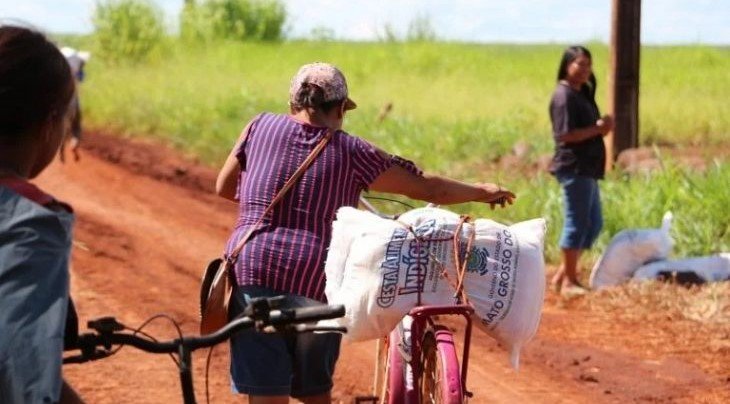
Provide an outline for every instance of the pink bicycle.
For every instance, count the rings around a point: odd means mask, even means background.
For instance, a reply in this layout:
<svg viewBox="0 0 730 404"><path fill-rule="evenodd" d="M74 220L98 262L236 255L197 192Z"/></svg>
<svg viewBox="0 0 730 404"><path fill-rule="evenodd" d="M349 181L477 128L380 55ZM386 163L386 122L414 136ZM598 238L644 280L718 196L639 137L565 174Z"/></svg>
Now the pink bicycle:
<svg viewBox="0 0 730 404"><path fill-rule="evenodd" d="M377 342L375 374L371 396L357 398L356 402L400 404L405 403L446 403L453 404L466 402L472 395L467 388L467 375L472 326L471 316L474 310L463 294L457 292L454 296L454 304L443 306L428 306L416 305L391 333ZM444 316L460 316L465 322L464 333L460 363L453 331L441 321ZM361 199L361 204L368 210L387 218L365 199ZM466 261L467 257L461 257L457 262ZM461 291L460 283L454 288ZM419 292L418 302L421 301Z"/></svg>

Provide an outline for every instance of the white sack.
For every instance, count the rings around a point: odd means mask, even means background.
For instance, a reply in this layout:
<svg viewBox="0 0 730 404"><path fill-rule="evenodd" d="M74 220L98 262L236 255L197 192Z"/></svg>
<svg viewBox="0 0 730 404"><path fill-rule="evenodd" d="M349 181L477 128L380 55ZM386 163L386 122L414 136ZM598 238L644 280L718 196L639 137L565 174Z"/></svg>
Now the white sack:
<svg viewBox="0 0 730 404"><path fill-rule="evenodd" d="M381 218L371 213L349 208L341 208L333 225L333 235L325 269L327 277L326 293L329 303L345 305L346 315L334 322L349 329L345 340L358 341L385 337L417 303L418 268L427 268L421 297L421 305L447 305L453 303L454 286L457 278L454 268L452 235L459 223L459 216L443 209L431 208L415 209L403 215L396 221ZM536 332L540 317L544 292L544 269L543 246L545 223L541 218L506 226L484 218L462 227L461 248L465 248L470 233L474 231L475 235L464 281L466 293L475 308L476 326L498 340L510 351L512 366L517 367L520 349ZM418 245L408 226L423 239L437 240ZM442 276L442 268L446 268L447 277Z"/></svg>
<svg viewBox="0 0 730 404"><path fill-rule="evenodd" d="M673 244L670 234L670 229L672 218L671 212L666 212L663 218L661 228L655 229L637 229L623 230L614 236L605 251L593 267L590 277L590 286L594 289L618 285L629 280L637 269L643 265L652 261L667 259Z"/></svg>
<svg viewBox="0 0 730 404"><path fill-rule="evenodd" d="M719 281L730 280L730 253L722 253L710 256L698 257L676 260L666 260L653 262L639 268L633 275L633 280L643 280L656 279L660 273L666 272L675 273L694 273L706 282L715 282Z"/></svg>

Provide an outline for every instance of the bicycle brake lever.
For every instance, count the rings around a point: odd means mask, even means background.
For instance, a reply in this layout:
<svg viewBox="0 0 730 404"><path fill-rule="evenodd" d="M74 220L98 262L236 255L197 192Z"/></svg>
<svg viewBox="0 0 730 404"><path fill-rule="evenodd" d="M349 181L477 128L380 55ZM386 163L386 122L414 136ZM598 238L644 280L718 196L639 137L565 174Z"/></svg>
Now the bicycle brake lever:
<svg viewBox="0 0 730 404"><path fill-rule="evenodd" d="M102 317L97 319L88 321L87 327L95 330L101 334L109 334L117 331L121 331L125 329L125 326L117 321L114 317Z"/></svg>
<svg viewBox="0 0 730 404"><path fill-rule="evenodd" d="M112 352L107 350L96 349L92 352L85 352L80 355L71 356L63 358L63 364L78 364L105 358L111 355Z"/></svg>
<svg viewBox="0 0 730 404"><path fill-rule="evenodd" d="M266 298L254 298L249 301L247 305L244 309L242 315L249 317L255 321L268 321L269 315L271 308L269 300Z"/></svg>
<svg viewBox="0 0 730 404"><path fill-rule="evenodd" d="M287 298L284 296L267 297L254 298L249 301L242 314L251 318L257 321L261 321L268 324L271 310L277 310Z"/></svg>
<svg viewBox="0 0 730 404"><path fill-rule="evenodd" d="M286 296L282 295L278 296L276 296L265 299L268 301L270 310L271 309L277 309L281 307L282 303L284 303L286 299Z"/></svg>

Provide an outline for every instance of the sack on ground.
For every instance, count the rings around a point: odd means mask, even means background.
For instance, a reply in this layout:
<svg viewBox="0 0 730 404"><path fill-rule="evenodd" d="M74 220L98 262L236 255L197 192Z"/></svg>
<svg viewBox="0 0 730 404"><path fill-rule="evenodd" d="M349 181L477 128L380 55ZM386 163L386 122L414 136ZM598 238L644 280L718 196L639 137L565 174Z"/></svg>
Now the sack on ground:
<svg viewBox="0 0 730 404"><path fill-rule="evenodd" d="M657 279L661 277L676 277L680 283L682 279L693 279L697 282L687 281L687 283L693 283L714 282L730 280L730 253L721 253L716 255L673 260L666 260L653 262L639 268L633 275L633 280L644 280Z"/></svg>
<svg viewBox="0 0 730 404"><path fill-rule="evenodd" d="M452 237L460 222L460 216L442 209L424 208L409 211L396 221L381 218L371 213L349 208L341 208L333 225L333 236L325 268L327 277L326 292L329 303L345 305L346 315L333 321L348 328L345 340L358 341L385 337L418 302L419 274L425 274L422 281L421 305L453 305L457 274L455 269ZM502 343L510 353L513 366L517 366L520 349L536 332L540 317L544 292L544 269L543 246L545 223L542 218L507 226L484 218L463 225L460 237L460 248L465 249L471 232L475 233L464 280L465 291L475 310L475 325ZM416 235L426 241L418 243Z"/></svg>
<svg viewBox="0 0 730 404"><path fill-rule="evenodd" d="M672 216L672 212L666 212L663 218L661 227L657 229L635 229L623 230L614 236L607 248L593 267L589 281L591 288L596 289L618 285L629 280L637 269L643 265L653 261L662 260L667 258L671 250L673 242L671 238L670 231Z"/></svg>

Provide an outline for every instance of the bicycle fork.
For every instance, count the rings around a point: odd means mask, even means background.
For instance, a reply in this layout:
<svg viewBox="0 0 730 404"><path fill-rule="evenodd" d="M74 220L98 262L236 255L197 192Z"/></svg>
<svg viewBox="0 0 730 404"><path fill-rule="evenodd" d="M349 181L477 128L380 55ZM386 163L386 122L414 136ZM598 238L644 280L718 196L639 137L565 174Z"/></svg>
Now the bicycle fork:
<svg viewBox="0 0 730 404"><path fill-rule="evenodd" d="M196 402L191 368L192 368L191 350L186 342L180 344L178 352L180 362L179 363L179 373L183 396L183 402L186 404L195 404Z"/></svg>

